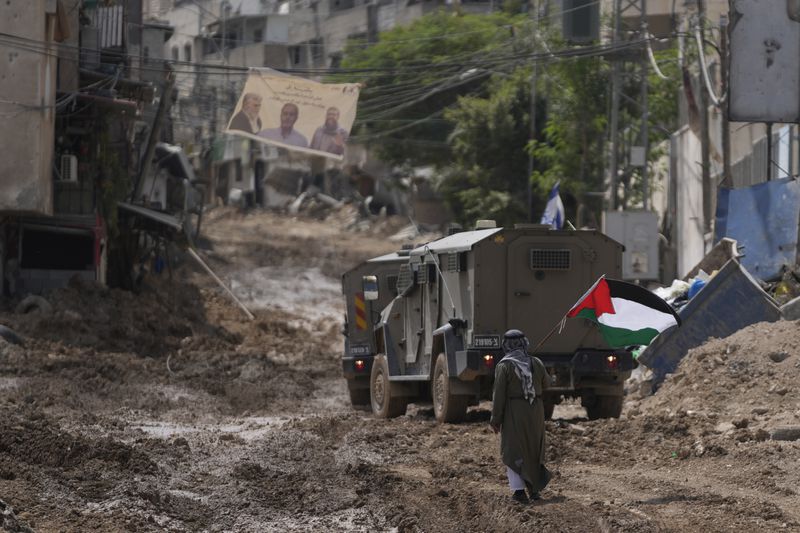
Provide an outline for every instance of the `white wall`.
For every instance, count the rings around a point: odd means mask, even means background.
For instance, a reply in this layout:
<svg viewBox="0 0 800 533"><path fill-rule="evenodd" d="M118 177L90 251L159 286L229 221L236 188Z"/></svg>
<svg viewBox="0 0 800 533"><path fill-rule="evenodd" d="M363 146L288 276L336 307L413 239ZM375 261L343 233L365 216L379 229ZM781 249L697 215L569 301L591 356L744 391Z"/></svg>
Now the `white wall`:
<svg viewBox="0 0 800 533"><path fill-rule="evenodd" d="M702 160L699 139L686 125L671 136L675 175L672 181L676 188L676 236L678 277L684 277L705 255L704 229L701 162Z"/></svg>
<svg viewBox="0 0 800 533"><path fill-rule="evenodd" d="M52 162L54 145L56 70L57 59L52 39L55 22L55 4L41 0L6 0L0 20L0 32L44 43L44 51L14 46L14 38L5 39L0 46L0 114L3 118L3 126L0 130L0 145L5 156L0 158L0 213L28 213L50 215L53 210ZM53 5L53 14L45 13L48 5Z"/></svg>

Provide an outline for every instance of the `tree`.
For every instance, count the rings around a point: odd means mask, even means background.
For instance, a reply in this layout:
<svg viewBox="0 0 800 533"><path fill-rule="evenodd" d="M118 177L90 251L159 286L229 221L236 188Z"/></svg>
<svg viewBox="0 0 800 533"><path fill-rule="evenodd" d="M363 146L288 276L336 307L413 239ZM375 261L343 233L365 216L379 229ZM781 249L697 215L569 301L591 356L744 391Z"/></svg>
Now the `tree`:
<svg viewBox="0 0 800 533"><path fill-rule="evenodd" d="M458 97L481 90L491 75L481 66L492 57L508 54L510 43L514 41L513 25L523 19L504 13L481 15L461 15L442 11L422 17L406 27L399 26L381 34L378 43L368 44L363 41L351 41L346 48L341 65L344 74L333 76L335 80L364 81L366 86L362 93L354 139L376 149L382 159L393 165L421 165L442 164L450 160L451 151L447 141L453 126L444 113L456 103Z"/></svg>
<svg viewBox="0 0 800 533"><path fill-rule="evenodd" d="M355 76L365 77L368 87L363 91L354 138L377 150L380 157L394 165L435 165L439 188L459 223L469 226L478 218L493 218L504 225L527 220L529 209L537 216L543 211L549 189L559 180L569 221L598 226L605 188L610 62L591 47L571 47L552 35L537 35L539 53L534 59L529 17L504 14L474 16L439 13L418 19L413 25L382 33L378 44L350 43L341 64L350 80ZM650 162L661 155L657 144L668 136L677 118L675 88L680 83L673 63L661 63L672 79L666 81L650 75ZM636 106L640 84L632 83L624 92L620 121L630 137L638 136L640 110ZM547 61L539 70L536 109L537 133L530 139L530 61ZM629 201L641 201L641 176L633 169L623 181ZM673 59L674 51L659 52L659 59ZM533 174L528 173L528 155L533 154ZM527 204L529 182L533 192L532 206Z"/></svg>
<svg viewBox="0 0 800 533"><path fill-rule="evenodd" d="M568 194L575 198L575 211L567 213L567 218L583 225L587 220L576 221L578 210L582 213L592 192L602 192L604 180L609 67L601 57L588 57L555 63L547 67L545 78L548 111L542 138L532 143L529 148L533 153L536 163L532 179L539 198L543 197L556 181L560 181L562 194ZM601 206L594 204L595 209Z"/></svg>
<svg viewBox="0 0 800 533"><path fill-rule="evenodd" d="M440 189L459 222L469 224L477 219L486 218L495 219L501 226L527 220L527 171L528 159L526 148L529 139L530 109L530 69L521 68L506 76L495 76L490 83L487 97L461 97L454 108L444 114L455 126L449 140L453 153L453 160L444 171Z"/></svg>

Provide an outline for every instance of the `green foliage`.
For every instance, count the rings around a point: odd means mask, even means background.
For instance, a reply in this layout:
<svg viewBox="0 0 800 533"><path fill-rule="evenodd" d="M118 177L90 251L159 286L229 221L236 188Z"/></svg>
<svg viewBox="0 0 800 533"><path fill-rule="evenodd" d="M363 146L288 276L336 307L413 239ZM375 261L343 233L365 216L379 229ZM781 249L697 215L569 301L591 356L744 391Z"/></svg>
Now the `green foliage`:
<svg viewBox="0 0 800 533"><path fill-rule="evenodd" d="M332 77L336 81L363 81L366 85L360 99L355 139L364 142L377 150L382 159L393 165L425 165L447 162L450 158L450 149L446 141L453 125L442 115L444 110L454 105L458 97L479 90L488 78L488 73L474 67L478 61L494 53L506 54L512 35L510 26L521 19L504 13L485 15L460 15L441 11L418 19L409 26L395 28L381 34L379 42L367 47L364 42L352 41L347 46L341 67L354 72Z"/></svg>
<svg viewBox="0 0 800 533"><path fill-rule="evenodd" d="M537 163L532 179L536 190L543 194L557 181L561 182L560 191L572 194L581 203L587 192L602 190L604 177L605 143L607 101L609 82L608 77L609 67L602 59L594 57L578 59L556 63L547 67L544 83L548 109L543 136L530 146ZM567 218L574 216L568 213Z"/></svg>
<svg viewBox="0 0 800 533"><path fill-rule="evenodd" d="M451 168L442 183L441 190L457 220L468 226L478 218L493 218L500 224L507 225L526 220L528 158L525 147L529 137L530 73L529 69L519 69L510 76L496 76L491 81L487 97L462 97L455 108L444 113L456 126L449 140L453 153Z"/></svg>
<svg viewBox="0 0 800 533"><path fill-rule="evenodd" d="M439 12L381 34L378 43L351 42L346 49L341 74L330 81L365 81L353 139L374 149L383 160L394 166L436 166L439 189L458 222L469 227L478 218L493 218L504 225L527 220L529 211L537 222L551 187L559 180L569 219L580 224L599 219L602 204L599 194L605 190L611 64L605 56L556 59L538 67L535 139L530 139L531 66L523 53L531 51L532 39L528 15L510 15L520 8L512 6L504 13L474 16ZM658 146L677 127L677 95L681 83L673 49L656 53L658 63L669 79L664 81L652 72L648 81L650 162L661 156ZM639 84L635 76L626 76L629 86L624 85L620 121L626 139L632 143L640 134ZM630 167L623 182L627 199L634 202L641 200L641 177ZM544 29L537 50L562 50L569 47ZM533 195L532 206L527 205L529 185ZM529 154L533 155L533 172L529 175ZM578 219L587 209L594 214Z"/></svg>

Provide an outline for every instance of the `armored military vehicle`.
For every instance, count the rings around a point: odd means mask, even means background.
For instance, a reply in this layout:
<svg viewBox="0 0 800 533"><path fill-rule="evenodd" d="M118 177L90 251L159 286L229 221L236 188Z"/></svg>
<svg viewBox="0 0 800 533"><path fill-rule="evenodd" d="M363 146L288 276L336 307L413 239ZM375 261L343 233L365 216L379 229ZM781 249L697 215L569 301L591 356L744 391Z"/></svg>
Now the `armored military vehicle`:
<svg viewBox="0 0 800 533"><path fill-rule="evenodd" d="M370 404L370 384L369 380L376 348L376 339L374 327L380 317L380 312L397 294L396 288L400 264L408 262L409 250L404 250L400 252L387 254L364 262L342 275L342 289L345 300L346 315L343 333L345 338L342 362L343 374L347 381L352 406L366 406ZM366 299L364 288L366 282L366 290Z"/></svg>
<svg viewBox="0 0 800 533"><path fill-rule="evenodd" d="M495 363L502 358L501 340L504 331L514 328L525 331L534 348L600 276L620 278L623 246L595 230L553 230L543 225L518 225L513 228L488 227L450 235L391 258L394 274L375 275L377 265L356 284L355 277L367 266L359 267L345 275L344 289L348 303L348 346L344 361L346 377L358 374L347 369L355 346L364 346L363 374L369 373L370 405L375 416L392 417L404 414L408 403L432 401L436 418L442 423L463 420L468 406L491 396ZM590 418L617 417L622 410L623 383L635 365L630 351L609 348L593 324L583 319L568 319L560 332L548 338L534 353L544 362L553 382L543 399L547 417L552 416L554 406L566 397L579 397ZM359 294L372 305L366 316L367 328L355 335L352 320Z"/></svg>

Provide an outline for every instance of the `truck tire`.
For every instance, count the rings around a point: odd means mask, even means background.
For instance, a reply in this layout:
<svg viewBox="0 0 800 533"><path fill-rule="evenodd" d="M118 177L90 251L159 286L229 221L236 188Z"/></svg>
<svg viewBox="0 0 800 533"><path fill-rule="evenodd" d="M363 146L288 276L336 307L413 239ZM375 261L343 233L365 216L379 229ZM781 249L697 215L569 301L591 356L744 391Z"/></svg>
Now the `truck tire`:
<svg viewBox="0 0 800 533"><path fill-rule="evenodd" d="M368 406L371 402L369 385L358 387L354 380L348 380L348 387L351 405L355 407L361 407Z"/></svg>
<svg viewBox="0 0 800 533"><path fill-rule="evenodd" d="M594 420L602 418L618 418L622 411L624 397L620 395L598 395L594 404L586 407L587 415L590 420Z"/></svg>
<svg viewBox="0 0 800 533"><path fill-rule="evenodd" d="M398 395L395 389L389 379L389 373L388 362L385 355L381 354L375 356L370 378L370 402L373 414L378 418L392 418L404 415L406 411L408 402L408 398Z"/></svg>
<svg viewBox="0 0 800 533"><path fill-rule="evenodd" d="M469 397L464 395L457 395L451 394L450 387L450 379L448 375L447 360L445 353L440 353L436 360L431 386L431 393L435 416L437 421L441 423L445 423L458 422L464 420Z"/></svg>

